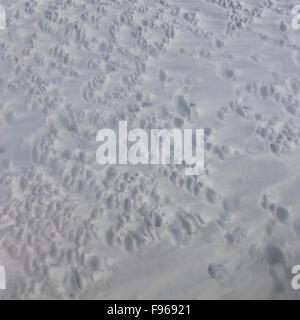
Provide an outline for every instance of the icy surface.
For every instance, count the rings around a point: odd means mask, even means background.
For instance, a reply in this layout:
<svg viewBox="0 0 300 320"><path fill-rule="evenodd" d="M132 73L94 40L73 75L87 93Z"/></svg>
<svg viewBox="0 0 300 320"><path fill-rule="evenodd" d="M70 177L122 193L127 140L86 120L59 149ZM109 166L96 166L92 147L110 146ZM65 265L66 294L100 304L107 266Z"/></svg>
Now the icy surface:
<svg viewBox="0 0 300 320"><path fill-rule="evenodd" d="M300 263L300 143L300 31L291 28L293 0L106 0L1 0L0 4L6 9L6 29L0 32L0 265L6 266L7 290L0 290L0 299L176 299L245 298L271 299L300 298L300 293L291 288L291 267ZM130 128L205 128L205 173L200 176L187 176L180 166L134 166L130 165L102 166L96 163L96 134L100 128L117 128L119 120L127 120Z"/></svg>

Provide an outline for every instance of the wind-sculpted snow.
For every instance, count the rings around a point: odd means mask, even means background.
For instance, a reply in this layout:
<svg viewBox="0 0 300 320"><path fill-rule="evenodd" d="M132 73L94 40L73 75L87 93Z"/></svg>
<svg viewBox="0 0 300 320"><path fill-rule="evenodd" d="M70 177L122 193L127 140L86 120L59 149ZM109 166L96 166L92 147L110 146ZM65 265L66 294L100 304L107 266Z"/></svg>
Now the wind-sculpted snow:
<svg viewBox="0 0 300 320"><path fill-rule="evenodd" d="M234 0L26 0L1 0L0 4L6 9L6 28L0 32L0 264L6 267L6 290L0 290L0 299L170 299L249 298L270 299L299 298L299 293L291 288L292 266L300 263L300 203L298 195L300 184L300 104L300 31L291 27L293 1L285 0L242 1ZM203 175L187 176L184 165L100 165L96 162L97 132L104 128L117 129L119 121L128 121L128 127L149 130L153 128L203 128L205 135L205 169Z"/></svg>

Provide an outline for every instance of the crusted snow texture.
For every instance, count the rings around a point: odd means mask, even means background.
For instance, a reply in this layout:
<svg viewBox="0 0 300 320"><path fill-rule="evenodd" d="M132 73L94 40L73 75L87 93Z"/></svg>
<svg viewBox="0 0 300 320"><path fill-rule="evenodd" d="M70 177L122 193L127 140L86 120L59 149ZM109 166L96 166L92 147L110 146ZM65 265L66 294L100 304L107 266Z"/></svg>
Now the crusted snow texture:
<svg viewBox="0 0 300 320"><path fill-rule="evenodd" d="M6 11L5 21L0 14L0 75L0 261L6 270L7 290L0 290L0 299L200 299L242 298L273 299L299 298L299 292L291 288L291 267L300 263L300 148L299 144L300 132L300 31L291 27L293 1L289 0L106 0L0 0ZM198 176L186 176L184 165L147 166L119 165L99 165L96 161L96 134L102 127L116 130L121 120L128 121L128 128L205 128L205 172Z"/></svg>

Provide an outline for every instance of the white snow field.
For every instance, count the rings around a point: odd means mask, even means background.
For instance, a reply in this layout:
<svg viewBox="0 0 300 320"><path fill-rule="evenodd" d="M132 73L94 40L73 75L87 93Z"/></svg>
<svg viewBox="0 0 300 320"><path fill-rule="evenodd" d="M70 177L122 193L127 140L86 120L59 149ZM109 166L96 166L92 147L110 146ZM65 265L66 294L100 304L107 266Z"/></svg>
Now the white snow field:
<svg viewBox="0 0 300 320"><path fill-rule="evenodd" d="M300 2L289 0L5 0L0 1L6 12L6 23L0 32L0 263L6 270L6 290L0 290L1 299L300 299L300 292L291 288L292 266L300 264L300 30L292 27L292 8ZM182 165L100 165L96 162L97 132L104 128L117 129L119 121L126 120L130 128L195 128L205 128L205 173L188 177Z"/></svg>

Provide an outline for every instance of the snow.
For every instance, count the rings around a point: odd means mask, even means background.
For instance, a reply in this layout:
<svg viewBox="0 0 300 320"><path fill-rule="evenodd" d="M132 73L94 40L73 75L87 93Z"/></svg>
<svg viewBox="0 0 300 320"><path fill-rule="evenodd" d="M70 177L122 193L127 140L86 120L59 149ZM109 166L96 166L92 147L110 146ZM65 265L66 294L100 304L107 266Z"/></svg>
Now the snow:
<svg viewBox="0 0 300 320"><path fill-rule="evenodd" d="M0 290L1 299L299 299L300 292L291 287L293 265L300 265L300 202L299 198L300 120L300 31L292 28L294 0L63 0L0 0L0 5L6 10L6 19L0 8L0 261L6 272L6 290ZM127 121L128 129L141 128L149 131L154 128L205 129L205 169L202 175L188 176L181 165L101 165L96 162L97 131L107 128L117 130L120 121Z"/></svg>

